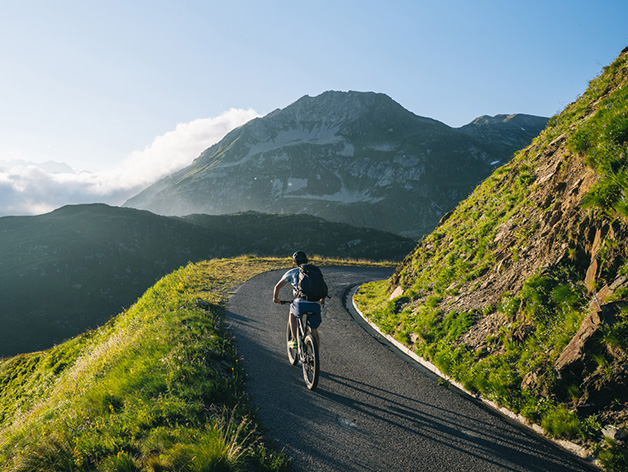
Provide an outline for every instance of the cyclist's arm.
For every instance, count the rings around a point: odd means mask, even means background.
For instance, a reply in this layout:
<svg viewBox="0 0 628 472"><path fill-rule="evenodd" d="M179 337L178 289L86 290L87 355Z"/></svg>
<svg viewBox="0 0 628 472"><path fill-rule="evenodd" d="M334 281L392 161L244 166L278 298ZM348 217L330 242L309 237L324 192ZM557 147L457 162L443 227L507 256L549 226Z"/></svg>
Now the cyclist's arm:
<svg viewBox="0 0 628 472"><path fill-rule="evenodd" d="M290 282L289 281L285 279L281 279L275 286L273 292L273 302L276 303L280 303L279 294L280 291L282 287L283 287Z"/></svg>

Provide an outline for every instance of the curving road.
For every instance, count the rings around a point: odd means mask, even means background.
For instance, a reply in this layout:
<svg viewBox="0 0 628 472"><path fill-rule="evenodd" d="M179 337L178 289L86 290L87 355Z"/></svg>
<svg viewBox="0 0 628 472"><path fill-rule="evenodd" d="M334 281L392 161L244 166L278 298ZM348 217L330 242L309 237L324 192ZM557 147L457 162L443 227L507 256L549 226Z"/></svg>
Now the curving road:
<svg viewBox="0 0 628 472"><path fill-rule="evenodd" d="M274 271L259 275L240 287L230 298L227 317L231 324L237 347L248 376L248 389L256 405L268 436L290 455L296 471L463 471L467 472L518 471L590 471L596 469L519 426L508 421L464 395L438 385L433 376L363 328L344 307L343 299L349 287L362 282L390 277L392 271L387 269L322 267L331 295L319 332L321 337L321 377L316 391L306 390L300 368L288 365L285 347L287 307L272 304L272 288L284 271ZM281 298L288 299L291 294L284 288Z"/></svg>

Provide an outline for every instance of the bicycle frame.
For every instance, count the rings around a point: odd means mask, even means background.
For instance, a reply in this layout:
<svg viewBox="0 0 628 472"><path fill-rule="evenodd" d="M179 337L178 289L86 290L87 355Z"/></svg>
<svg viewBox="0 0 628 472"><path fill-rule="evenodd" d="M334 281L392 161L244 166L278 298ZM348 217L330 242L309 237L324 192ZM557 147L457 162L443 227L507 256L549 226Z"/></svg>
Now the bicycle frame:
<svg viewBox="0 0 628 472"><path fill-rule="evenodd" d="M303 375L307 388L311 390L315 389L317 385L319 376L319 353L317 343L307 323L307 320L311 312L304 312L297 320L297 331L296 335L297 349L291 349L288 344L287 349L289 362L293 365L302 364ZM293 338L291 324L289 319L287 326L286 337L288 343ZM281 301L282 304L287 304L292 302L286 301Z"/></svg>
<svg viewBox="0 0 628 472"><path fill-rule="evenodd" d="M305 337L311 332L310 328L307 324L307 320L310 313L304 313L301 317L297 318L297 323L298 333L297 338L298 348L300 356L302 356L302 346L304 342ZM301 361L304 359L300 359Z"/></svg>

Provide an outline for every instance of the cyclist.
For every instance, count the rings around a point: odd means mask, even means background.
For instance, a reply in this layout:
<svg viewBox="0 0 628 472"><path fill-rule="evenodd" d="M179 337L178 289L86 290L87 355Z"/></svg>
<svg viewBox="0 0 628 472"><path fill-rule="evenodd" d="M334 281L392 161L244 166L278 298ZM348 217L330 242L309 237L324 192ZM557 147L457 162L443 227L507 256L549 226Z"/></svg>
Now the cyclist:
<svg viewBox="0 0 628 472"><path fill-rule="evenodd" d="M275 286L273 293L273 299L274 303L280 303L279 294L281 288L290 283L293 289L293 293L295 298L291 304L289 317L292 334L291 349L296 349L297 327L297 319L303 312L313 312L308 318L308 325L320 349L320 341L317 329L321 322L321 304L324 303L324 298L318 301L308 301L300 296L298 288L299 266L308 262L307 256L304 252L299 250L292 255L294 267L286 272Z"/></svg>

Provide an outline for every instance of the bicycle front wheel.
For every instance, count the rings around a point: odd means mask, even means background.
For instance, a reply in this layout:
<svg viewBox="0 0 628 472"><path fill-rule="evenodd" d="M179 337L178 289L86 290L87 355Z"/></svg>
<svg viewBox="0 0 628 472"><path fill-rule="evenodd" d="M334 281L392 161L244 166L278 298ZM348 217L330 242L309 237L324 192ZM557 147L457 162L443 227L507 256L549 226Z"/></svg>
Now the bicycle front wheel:
<svg viewBox="0 0 628 472"><path fill-rule="evenodd" d="M319 376L320 367L319 366L319 350L315 338L309 333L304 339L303 348L304 361L303 362L303 374L306 385L308 389L313 390L317 387Z"/></svg>

